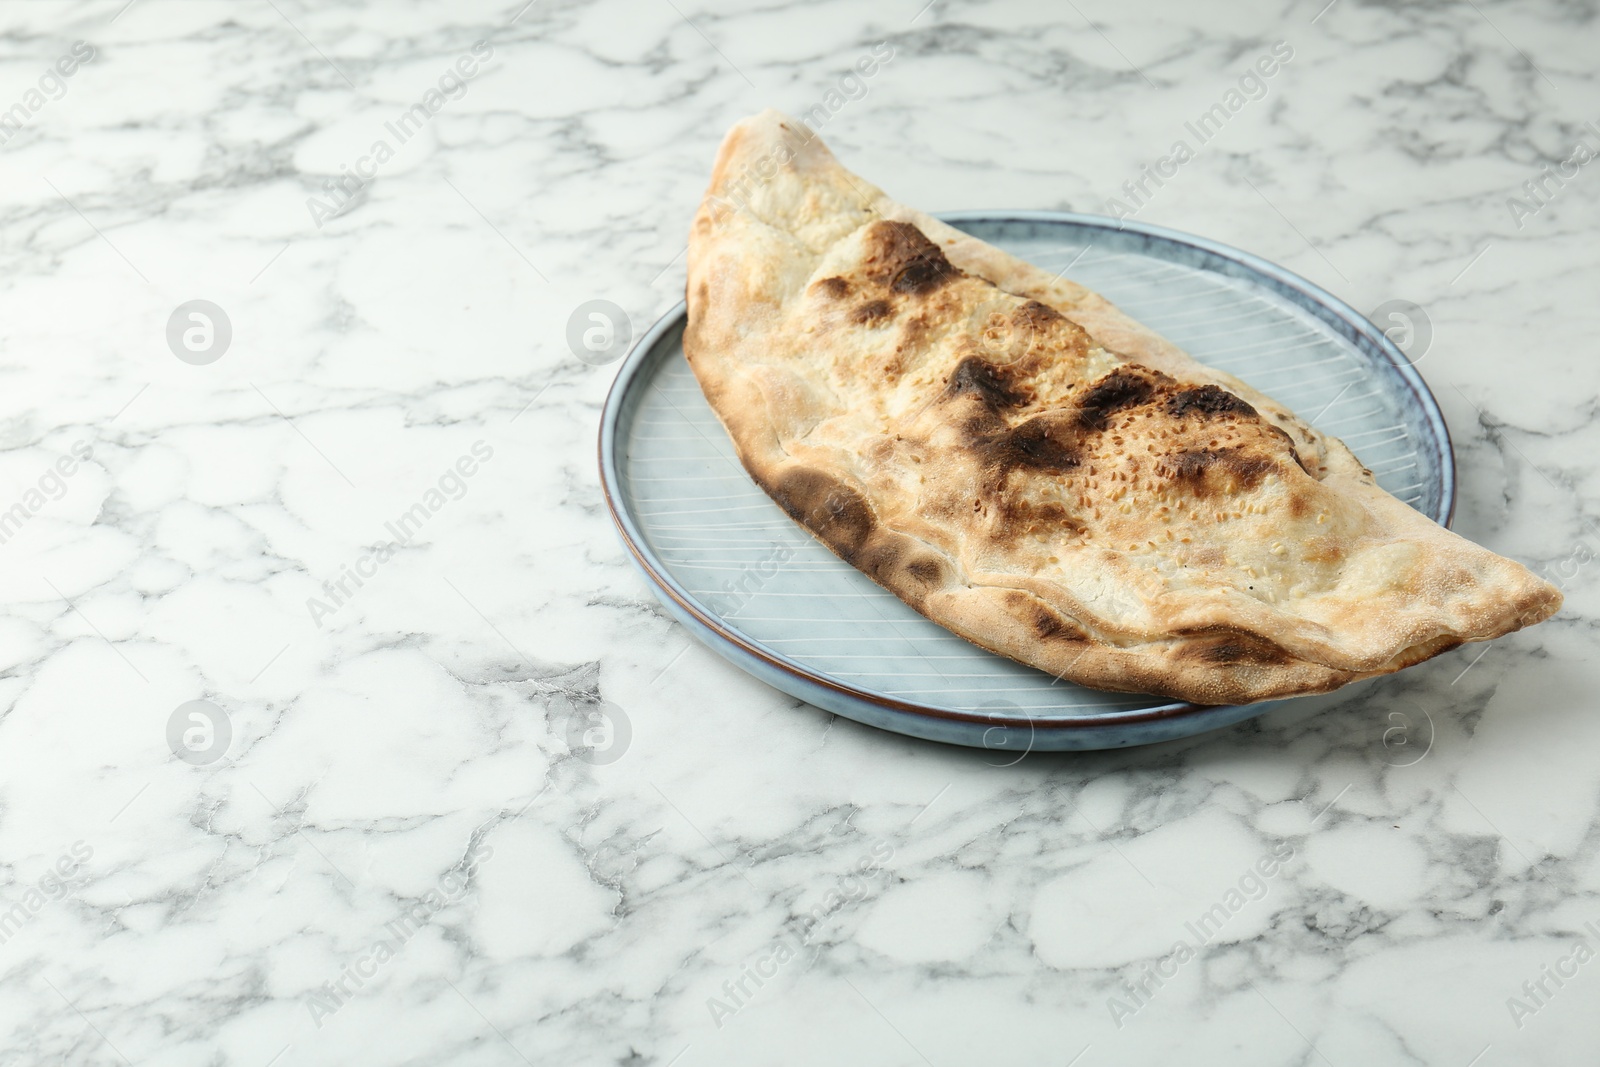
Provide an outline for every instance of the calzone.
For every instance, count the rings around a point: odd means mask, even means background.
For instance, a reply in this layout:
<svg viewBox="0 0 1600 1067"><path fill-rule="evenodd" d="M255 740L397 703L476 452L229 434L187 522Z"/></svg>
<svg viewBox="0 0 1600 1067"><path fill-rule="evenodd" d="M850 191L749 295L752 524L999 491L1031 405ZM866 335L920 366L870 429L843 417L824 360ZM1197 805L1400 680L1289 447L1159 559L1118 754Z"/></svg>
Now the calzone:
<svg viewBox="0 0 1600 1067"><path fill-rule="evenodd" d="M1381 489L1351 450L1237 379L1204 366L1100 297L897 202L842 167L805 125L771 110L735 125L723 143L689 239L685 354L751 477L793 518L838 555L932 620L978 645L1079 684L1217 705L1328 691L1544 620L1560 607L1561 593L1523 567L1453 534Z"/></svg>

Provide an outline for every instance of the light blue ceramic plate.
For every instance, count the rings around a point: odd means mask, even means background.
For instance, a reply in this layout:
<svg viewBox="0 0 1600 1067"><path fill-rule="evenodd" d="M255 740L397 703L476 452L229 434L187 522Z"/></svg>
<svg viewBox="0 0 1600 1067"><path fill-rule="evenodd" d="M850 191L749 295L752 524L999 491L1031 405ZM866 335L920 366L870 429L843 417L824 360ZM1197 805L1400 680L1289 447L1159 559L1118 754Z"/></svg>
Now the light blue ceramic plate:
<svg viewBox="0 0 1600 1067"><path fill-rule="evenodd" d="M1261 714L1269 705L1207 707L1081 688L980 649L922 617L835 556L787 517L746 474L682 356L682 304L644 334L622 365L603 412L599 464L609 506L626 545L667 609L705 644L761 680L818 707L883 729L944 742L1009 751L1115 748L1167 740L1221 727ZM1373 324L1335 297L1278 266L1217 243L1158 227L1056 212L967 212L943 216L948 222L1047 269L1066 272L1206 363L1236 374L1348 444L1386 489L1446 525L1453 507L1454 467L1447 429L1432 394L1398 348Z"/></svg>

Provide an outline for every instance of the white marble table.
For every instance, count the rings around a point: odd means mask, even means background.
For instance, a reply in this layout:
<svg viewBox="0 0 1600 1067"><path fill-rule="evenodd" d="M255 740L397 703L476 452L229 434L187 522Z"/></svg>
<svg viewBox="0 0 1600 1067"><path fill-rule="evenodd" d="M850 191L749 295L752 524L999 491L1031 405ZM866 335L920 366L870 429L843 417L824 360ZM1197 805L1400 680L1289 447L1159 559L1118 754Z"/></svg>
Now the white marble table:
<svg viewBox="0 0 1600 1067"><path fill-rule="evenodd" d="M1424 1064L1454 1067L1593 1062L1600 1039L1600 720L1594 696L1600 541L1594 231L1600 216L1600 165L1528 194L1523 183L1600 144L1594 14L1542 0L1381 9L1361 1L1181 5L906 2L740 5L663 0L346 4L95 0L7 4L0 41L0 352L0 589L0 694L0 1057L4 1062L252 1066L328 1064ZM594 298L625 307L637 332L680 298L685 230L725 126L769 104L798 113L822 104L827 138L849 165L922 207L1126 208L1283 262L1367 311L1397 299L1425 309L1413 352L1449 416L1463 473L1457 529L1564 582L1568 606L1550 624L1205 738L1116 754L1000 759L879 734L783 698L689 641L630 568L604 513L592 454L598 409L614 368L576 360L564 340L572 310ZM601 699L632 731L610 763L574 758L568 741ZM1183 139L1192 151L1132 202L1126 189ZM1240 80L1279 41L1293 54L1268 77ZM867 79L844 78L880 41L893 55ZM1221 102L1204 144L1186 126ZM209 300L211 326L176 309Z"/></svg>

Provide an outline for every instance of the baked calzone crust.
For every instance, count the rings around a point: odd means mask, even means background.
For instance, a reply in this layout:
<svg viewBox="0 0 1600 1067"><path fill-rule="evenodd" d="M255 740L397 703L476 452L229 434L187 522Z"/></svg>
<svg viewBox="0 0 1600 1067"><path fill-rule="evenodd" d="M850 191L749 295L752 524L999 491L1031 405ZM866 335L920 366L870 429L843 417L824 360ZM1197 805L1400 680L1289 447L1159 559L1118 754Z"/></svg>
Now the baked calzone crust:
<svg viewBox="0 0 1600 1067"><path fill-rule="evenodd" d="M1096 295L898 203L843 168L805 126L771 110L734 126L723 145L689 241L686 356L751 476L794 518L836 553L929 618L979 645L1080 684L1219 705L1325 691L1543 620L1560 608L1560 592L1518 565L1451 533L1382 490L1348 448L1236 379L1203 366Z"/></svg>

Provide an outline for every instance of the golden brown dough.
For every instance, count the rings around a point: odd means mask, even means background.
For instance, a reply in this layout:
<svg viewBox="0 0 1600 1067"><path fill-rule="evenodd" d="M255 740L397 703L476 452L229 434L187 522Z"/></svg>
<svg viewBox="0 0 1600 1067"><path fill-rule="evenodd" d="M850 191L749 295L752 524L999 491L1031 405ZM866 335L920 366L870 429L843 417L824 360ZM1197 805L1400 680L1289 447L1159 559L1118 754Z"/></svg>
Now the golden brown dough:
<svg viewBox="0 0 1600 1067"><path fill-rule="evenodd" d="M685 354L750 474L788 513L838 554L932 620L990 650L1086 685L1220 705L1323 691L1543 620L1560 608L1560 592L1519 565L1452 534L1379 488L1350 451L1242 382L1203 366L1099 297L892 200L842 167L806 127L771 110L735 125L726 138L691 233Z"/></svg>

